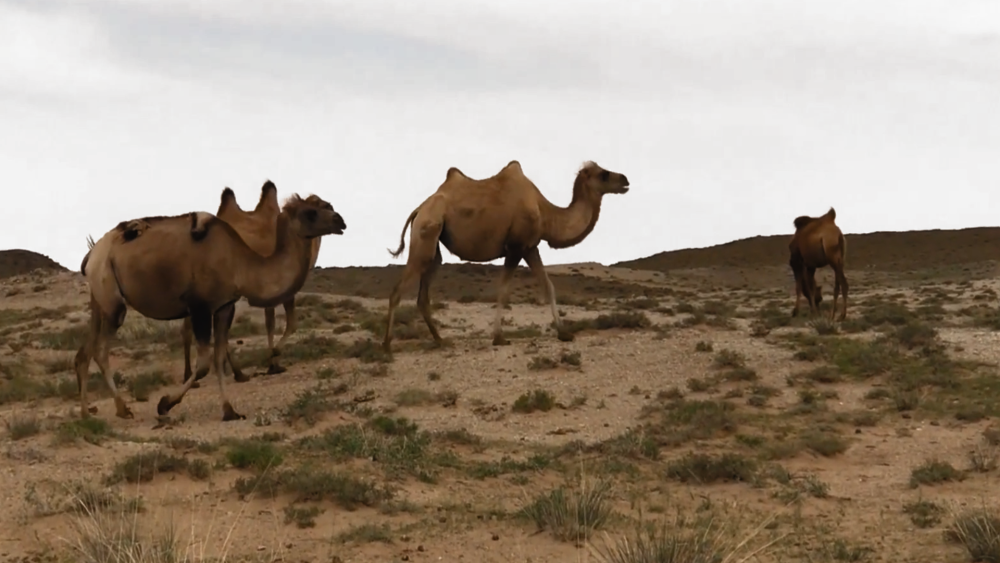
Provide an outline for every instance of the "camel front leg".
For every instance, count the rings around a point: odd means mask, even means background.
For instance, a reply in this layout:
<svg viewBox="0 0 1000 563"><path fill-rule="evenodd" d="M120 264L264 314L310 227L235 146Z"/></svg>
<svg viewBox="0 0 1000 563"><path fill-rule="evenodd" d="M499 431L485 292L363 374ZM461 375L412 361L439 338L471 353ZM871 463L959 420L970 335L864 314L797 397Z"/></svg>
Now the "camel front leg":
<svg viewBox="0 0 1000 563"><path fill-rule="evenodd" d="M193 340L192 325L189 317L186 317L183 321L181 332L183 345L184 361L184 374L182 382L186 382L187 379L193 376L193 373L191 365L191 348Z"/></svg>
<svg viewBox="0 0 1000 563"><path fill-rule="evenodd" d="M794 271L796 297L794 306L791 313L791 317L796 317L800 310L800 303L803 295L802 280L801 274L797 271Z"/></svg>
<svg viewBox="0 0 1000 563"><path fill-rule="evenodd" d="M235 411L226 395L224 383L225 375L223 369L223 359L228 356L228 338L229 328L232 324L235 312L235 304L230 304L216 311L213 317L214 341L214 369L216 373L219 386L220 397L222 401L223 413L223 421L244 420L245 416Z"/></svg>
<svg viewBox="0 0 1000 563"><path fill-rule="evenodd" d="M504 268L500 282L496 307L493 336L493 345L497 346L509 344L509 341L502 335L502 320L503 312L508 300L511 280L523 256L519 253L515 253L508 249L508 253L505 259Z"/></svg>
<svg viewBox="0 0 1000 563"><path fill-rule="evenodd" d="M421 275L417 303L418 308L431 334L436 346L441 346L443 341L439 334L431 315L429 288L437 270L443 261L439 246L434 260L426 270Z"/></svg>
<svg viewBox="0 0 1000 563"><path fill-rule="evenodd" d="M814 316L818 311L818 305L815 299L816 295L815 288L816 288L815 279L815 268L807 267L803 265L802 269L803 273L802 286L803 292L809 305L810 316Z"/></svg>
<svg viewBox="0 0 1000 563"><path fill-rule="evenodd" d="M295 300L294 296L283 304L286 324L283 334L276 346L271 344L273 340L272 333L274 326L274 308L269 308L272 320L272 330L269 330L269 347L271 351L267 373L272 375L282 373L288 370L278 363L277 358L280 354L280 348L284 345L288 338L296 330Z"/></svg>
<svg viewBox="0 0 1000 563"><path fill-rule="evenodd" d="M560 341L569 342L574 340L574 334L565 330L558 313L554 286L547 274L542 263L539 250L536 247L525 254L525 261L537 278L547 296L552 314L554 326L557 332L557 336Z"/></svg>
<svg viewBox="0 0 1000 563"><path fill-rule="evenodd" d="M160 416L164 416L174 407L181 402L186 393L193 387L196 381L207 374L213 362L212 353L210 346L213 322L213 314L208 307L200 303L190 304L189 309L192 331L198 350L197 368L194 376L186 379L180 390L174 395L166 394L162 396L157 406L157 412Z"/></svg>
<svg viewBox="0 0 1000 563"><path fill-rule="evenodd" d="M244 374L239 365L234 362L231 349L228 348L228 339L227 343L224 366L228 364L232 371L235 381L239 383L250 381L250 377ZM228 317L227 335L231 329L235 315L235 302L233 305L233 314ZM225 371L223 371L223 375L225 375Z"/></svg>

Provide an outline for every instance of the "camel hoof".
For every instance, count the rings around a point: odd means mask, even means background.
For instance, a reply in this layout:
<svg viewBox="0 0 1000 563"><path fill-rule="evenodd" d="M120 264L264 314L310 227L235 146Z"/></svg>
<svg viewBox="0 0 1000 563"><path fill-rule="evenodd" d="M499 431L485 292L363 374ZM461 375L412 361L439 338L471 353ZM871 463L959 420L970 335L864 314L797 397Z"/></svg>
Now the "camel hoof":
<svg viewBox="0 0 1000 563"><path fill-rule="evenodd" d="M224 421L245 420L245 416L236 412L230 403L226 402L223 406L224 413L223 420Z"/></svg>
<svg viewBox="0 0 1000 563"><path fill-rule="evenodd" d="M232 374L234 375L234 381L240 383L244 383L250 381L251 378L242 372Z"/></svg>
<svg viewBox="0 0 1000 563"><path fill-rule="evenodd" d="M133 419L134 415L129 407L125 406L121 411L116 412L116 416L123 419Z"/></svg>
<svg viewBox="0 0 1000 563"><path fill-rule="evenodd" d="M268 368L266 373L269 375L281 374L287 371L287 368L275 363L271 363Z"/></svg>
<svg viewBox="0 0 1000 563"><path fill-rule="evenodd" d="M509 341L503 336L498 334L494 338L492 344L495 346L502 346L509 345Z"/></svg>
<svg viewBox="0 0 1000 563"><path fill-rule="evenodd" d="M97 414L98 410L98 408L97 407L92 405L87 409L90 414Z"/></svg>
<svg viewBox="0 0 1000 563"><path fill-rule="evenodd" d="M557 330L557 336L558 340L564 342L572 342L575 338L575 334L571 332L564 330Z"/></svg>
<svg viewBox="0 0 1000 563"><path fill-rule="evenodd" d="M196 382L204 378L208 375L210 369L206 369L202 371L198 371L195 377Z"/></svg>
<svg viewBox="0 0 1000 563"><path fill-rule="evenodd" d="M171 402L169 396L165 395L158 401L157 410L158 415L162 416L167 414L173 407L180 403L182 399L180 398L173 402Z"/></svg>

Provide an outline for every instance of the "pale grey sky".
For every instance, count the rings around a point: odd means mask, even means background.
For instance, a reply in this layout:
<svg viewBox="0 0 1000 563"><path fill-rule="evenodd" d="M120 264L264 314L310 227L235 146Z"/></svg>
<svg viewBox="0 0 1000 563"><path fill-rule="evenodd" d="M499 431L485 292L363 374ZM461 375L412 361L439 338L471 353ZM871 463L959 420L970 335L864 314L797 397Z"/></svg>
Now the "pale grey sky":
<svg viewBox="0 0 1000 563"><path fill-rule="evenodd" d="M750 236L789 233L793 217L838 209L838 223L848 232L997 225L1000 184L1000 3L993 0L844 0L833 2L790 0L509 0L490 2L475 0L0 0L0 170L5 184L0 212L0 248L35 249L74 269L86 251L86 235L99 236L123 219L217 208L221 189L231 186L245 209L254 206L264 179L274 180L281 195L317 193L332 203L349 225L344 236L325 238L319 266L403 264L389 256L409 212L440 185L450 165L474 177L488 177L514 158L553 203L568 205L573 175L585 159L629 175L631 192L606 198L599 224L583 244L564 250L541 249L545 263L624 260L673 249L716 244Z"/></svg>

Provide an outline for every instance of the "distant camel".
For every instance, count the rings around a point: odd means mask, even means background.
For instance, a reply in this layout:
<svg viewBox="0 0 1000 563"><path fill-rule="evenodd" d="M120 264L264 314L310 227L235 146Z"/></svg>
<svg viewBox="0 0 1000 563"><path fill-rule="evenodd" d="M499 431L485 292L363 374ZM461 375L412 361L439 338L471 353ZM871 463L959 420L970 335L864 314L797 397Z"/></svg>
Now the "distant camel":
<svg viewBox="0 0 1000 563"><path fill-rule="evenodd" d="M791 315L797 316L802 295L804 294L810 306L810 314L815 314L822 299L820 286L815 283L815 270L829 265L836 275L830 319L832 322L836 314L838 296L842 289L844 305L839 321L846 319L848 294L848 283L844 271L847 249L846 239L835 223L836 211L831 207L827 213L820 217L799 216L793 221L796 231L789 244L790 256L789 264L795 277L796 289L796 302Z"/></svg>
<svg viewBox="0 0 1000 563"><path fill-rule="evenodd" d="M81 398L81 417L97 411L88 407L87 392L90 360L95 359L115 400L117 417L128 418L133 416L115 386L108 364L108 341L122 325L129 306L152 320L174 320L190 316L198 349L197 375L187 380L177 396L162 396L157 407L158 414L163 415L179 402L197 379L214 367L218 380L225 421L246 418L235 411L225 395L222 367L228 352L228 332L235 310L235 302L244 296L263 306L282 304L303 287L310 261L311 239L329 234L342 234L347 225L330 204L318 198L310 202L293 195L285 202L277 221L277 239L275 252L266 258L254 252L229 224L206 212L195 212L169 217L152 217L122 222L96 242L84 258L81 267L90 288L90 336L76 355L75 366ZM214 358L209 348L213 330L215 334Z"/></svg>
<svg viewBox="0 0 1000 563"><path fill-rule="evenodd" d="M243 210L239 205L232 189L227 187L223 190L219 207L216 216L230 225L250 248L262 256L268 256L275 251L277 220L280 210L275 185L269 181L262 186L259 201L254 210L249 212ZM283 303L285 314L285 330L277 346L274 347L275 311L273 306L264 307L268 347L271 351L267 373L272 374L282 373L286 370L276 362L276 357L280 355L280 348L296 329L295 301L294 296ZM186 317L181 329L184 353L184 382L192 376L191 357L191 349L193 338L191 319ZM226 359L232 369L236 382L245 382L250 380L234 362L230 350ZM310 272L315 265L321 245L321 237L312 238L311 258L309 264ZM316 195L310 195L305 201L310 202L319 201ZM260 307L254 302L248 300L251 307Z"/></svg>
<svg viewBox="0 0 1000 563"><path fill-rule="evenodd" d="M559 340L570 341L574 336L564 330L557 312L554 288L544 269L538 247L542 239L555 249L573 247L590 234L598 220L603 196L607 194L624 194L630 189L626 175L605 170L593 162L585 162L574 181L572 201L567 208L560 208L548 201L524 174L517 160L510 162L494 176L479 180L471 179L455 167L449 168L444 183L409 215L401 234L400 247L391 256L398 257L405 248L404 235L412 223L408 260L400 279L391 292L383 349L390 352L395 310L399 303L402 291L418 277L420 281L417 305L436 344L440 344L442 340L431 318L429 287L442 258L439 242L453 254L467 262L486 262L504 257L504 269L499 290L493 334L493 345L507 344L501 329L502 312L508 298L510 281L521 260L525 260L547 294Z"/></svg>

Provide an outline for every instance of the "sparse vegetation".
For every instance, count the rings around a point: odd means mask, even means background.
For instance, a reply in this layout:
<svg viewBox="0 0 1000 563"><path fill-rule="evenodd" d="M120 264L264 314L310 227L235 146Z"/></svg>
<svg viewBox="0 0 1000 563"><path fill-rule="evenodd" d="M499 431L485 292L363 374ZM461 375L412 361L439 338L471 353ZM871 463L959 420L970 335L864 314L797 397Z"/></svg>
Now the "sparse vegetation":
<svg viewBox="0 0 1000 563"><path fill-rule="evenodd" d="M556 538L562 541L582 542L590 537L593 532L602 528L613 514L609 496L610 484L605 481L601 481L589 486L584 485L576 489L568 491L564 488L559 488L537 497L529 504L522 509L522 513L533 521L539 531L547 530Z"/></svg>
<svg viewBox="0 0 1000 563"><path fill-rule="evenodd" d="M92 372L87 389L99 412L80 420L73 356L86 328L86 301L75 297L80 281L35 275L0 282L0 365L0 405L5 428L0 453L19 481L6 481L14 505L4 522L13 530L54 514L86 525L69 549L41 555L39 561L178 561L191 557L187 538L177 542L162 511L171 493L201 499L205 491L238 526L260 526L262 517L294 530L293 547L266 545L269 532L255 528L236 535L254 539L220 546L206 533L205 550L227 560L268 561L279 556L318 560L399 556L424 558L460 533L507 545L513 535L540 529L549 557L571 559L586 542L605 563L702 562L746 559L757 548L776 552L764 560L869 561L936 557L935 545L957 541L973 560L991 561L1000 542L993 508L950 514L947 505L970 507L969 492L986 487L1000 466L1000 430L994 427L1000 383L984 331L1000 330L1000 314L991 269L974 264L911 270L893 264L891 273L870 267L853 285L848 321L829 323L829 277L824 278L822 316L792 316L788 268L712 266L628 273L643 282L628 281L613 268L594 276L582 265L552 275L570 342L556 343L545 306L523 317L518 304L536 303L537 281L522 268L512 281L513 311L503 321L511 346L490 345L496 267L445 263L436 275L433 309L447 309L439 324L446 346L433 349L421 315L411 301L397 310L396 357L381 351L388 283L370 268L315 269L296 300L299 328L279 357L290 373L225 385L234 405L253 410L247 421L222 423L204 401L216 390L213 375L170 417L153 417L160 388L173 386L180 359L179 321L161 322L130 314L118 335L123 347L111 357L115 383L134 401L135 420L118 419L103 378ZM262 317L259 309L238 314L231 331L231 350L245 367L268 364ZM867 464L945 454L948 458L903 466L905 471L871 471ZM864 512L848 499L871 495L881 510ZM776 514L745 529L737 518L757 519L760 510ZM169 504L186 522L190 502ZM967 441L972 428L984 429L979 444ZM941 451L941 444L960 433L964 439ZM51 299L65 307L30 308ZM68 471L74 481L52 479ZM900 485L912 492L897 500Z"/></svg>

